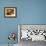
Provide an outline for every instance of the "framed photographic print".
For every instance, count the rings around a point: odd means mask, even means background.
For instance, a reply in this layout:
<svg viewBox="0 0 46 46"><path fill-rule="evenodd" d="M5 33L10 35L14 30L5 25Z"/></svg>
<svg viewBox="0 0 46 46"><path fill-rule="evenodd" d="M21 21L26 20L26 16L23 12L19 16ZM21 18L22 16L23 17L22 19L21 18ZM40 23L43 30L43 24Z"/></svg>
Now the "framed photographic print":
<svg viewBox="0 0 46 46"><path fill-rule="evenodd" d="M9 18L16 18L17 14L17 8L15 7L5 7L4 10L4 17Z"/></svg>

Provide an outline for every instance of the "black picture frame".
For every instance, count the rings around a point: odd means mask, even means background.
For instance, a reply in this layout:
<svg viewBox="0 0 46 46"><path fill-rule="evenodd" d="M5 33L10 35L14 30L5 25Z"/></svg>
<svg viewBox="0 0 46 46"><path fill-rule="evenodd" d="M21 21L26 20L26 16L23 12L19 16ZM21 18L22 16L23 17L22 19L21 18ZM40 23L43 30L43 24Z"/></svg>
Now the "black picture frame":
<svg viewBox="0 0 46 46"><path fill-rule="evenodd" d="M7 18L16 18L17 16L17 8L15 7L4 7L4 17ZM6 13L8 9L12 9L13 10L12 13L14 10L14 15L6 15Z"/></svg>

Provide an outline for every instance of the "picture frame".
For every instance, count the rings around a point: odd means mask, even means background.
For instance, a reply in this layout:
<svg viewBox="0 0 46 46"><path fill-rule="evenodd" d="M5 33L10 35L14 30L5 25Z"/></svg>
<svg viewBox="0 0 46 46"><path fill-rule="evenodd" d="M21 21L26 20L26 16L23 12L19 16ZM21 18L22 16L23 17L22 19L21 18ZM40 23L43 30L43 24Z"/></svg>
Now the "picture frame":
<svg viewBox="0 0 46 46"><path fill-rule="evenodd" d="M46 34L46 24L18 24L18 38L20 39L18 41L20 42L20 41L22 41L22 40L32 40L32 41L46 41L46 35L45 34ZM27 34L26 35L22 35L22 32L24 30L24 31L27 31L28 30L28 33L29 33L28 35ZM24 36L28 36L26 39ZM30 38L30 35L32 38ZM23 32L23 34L25 33ZM31 33L32 31L33 33ZM34 36L35 34L36 36ZM38 36L39 35L39 36ZM32 36L33 36L33 37ZM37 36L37 37L36 37ZM39 37L39 38L38 37ZM34 38L34 39L33 39Z"/></svg>
<svg viewBox="0 0 46 46"><path fill-rule="evenodd" d="M4 17L7 18L16 18L17 14L17 8L15 7L5 7L4 10Z"/></svg>

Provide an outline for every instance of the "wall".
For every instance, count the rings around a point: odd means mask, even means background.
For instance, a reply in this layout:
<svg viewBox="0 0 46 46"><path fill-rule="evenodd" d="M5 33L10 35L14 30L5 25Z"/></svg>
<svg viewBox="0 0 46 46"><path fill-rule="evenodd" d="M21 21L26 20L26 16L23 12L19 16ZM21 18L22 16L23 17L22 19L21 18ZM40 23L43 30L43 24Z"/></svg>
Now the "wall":
<svg viewBox="0 0 46 46"><path fill-rule="evenodd" d="M8 42L7 35L8 37L9 32L18 32L17 28L17 24L46 24L46 0L0 0L0 44L7 44ZM15 18L4 18L4 7L9 7L10 6L17 7L17 17ZM16 42L17 42L17 41L16 40Z"/></svg>
<svg viewBox="0 0 46 46"><path fill-rule="evenodd" d="M46 24L46 0L27 0L29 1L25 0L22 8L23 9L21 17L21 21L20 19L21 22L19 23L24 24Z"/></svg>

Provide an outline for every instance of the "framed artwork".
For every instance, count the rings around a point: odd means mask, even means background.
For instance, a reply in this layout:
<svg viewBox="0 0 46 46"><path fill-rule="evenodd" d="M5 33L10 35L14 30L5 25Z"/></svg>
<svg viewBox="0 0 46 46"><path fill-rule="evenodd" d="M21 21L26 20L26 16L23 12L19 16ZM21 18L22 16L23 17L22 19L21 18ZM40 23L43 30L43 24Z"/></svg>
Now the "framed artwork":
<svg viewBox="0 0 46 46"><path fill-rule="evenodd" d="M9 18L16 18L17 14L17 8L15 7L5 7L4 10L4 17Z"/></svg>
<svg viewBox="0 0 46 46"><path fill-rule="evenodd" d="M19 36L18 34L19 41L23 40L27 40L36 41L46 41L46 24L19 24L18 27L18 32Z"/></svg>

